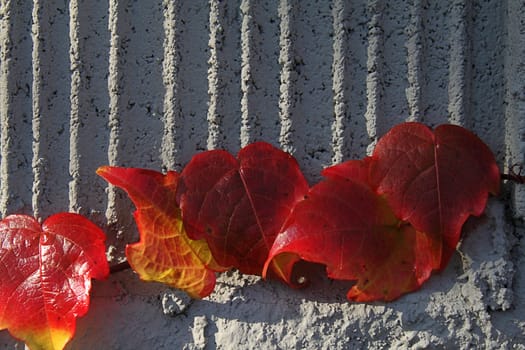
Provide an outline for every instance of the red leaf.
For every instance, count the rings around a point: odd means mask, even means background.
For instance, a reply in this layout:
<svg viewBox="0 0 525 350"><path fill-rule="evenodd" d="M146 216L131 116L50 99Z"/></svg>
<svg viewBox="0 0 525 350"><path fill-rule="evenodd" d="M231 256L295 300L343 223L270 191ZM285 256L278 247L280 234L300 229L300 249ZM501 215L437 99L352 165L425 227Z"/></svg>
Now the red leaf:
<svg viewBox="0 0 525 350"><path fill-rule="evenodd" d="M377 193L385 195L394 212L401 220L409 222L419 231L426 232L443 241L442 251L437 260L441 261L440 268L444 268L456 248L462 227L469 215L480 215L484 210L489 192L495 194L499 192L500 176L499 169L489 148L476 136L462 127L451 125L440 125L433 132L427 127L418 123L404 123L393 128L380 139L374 151L370 167L370 182Z"/></svg>
<svg viewBox="0 0 525 350"><path fill-rule="evenodd" d="M104 279L109 273L104 244L105 235L99 228L81 215L70 213L60 213L49 217L42 226L33 218L25 215L10 215L0 222L0 329L7 328L12 335L24 341L32 349L62 349L75 333L76 318L85 314L88 310L91 278Z"/></svg>
<svg viewBox="0 0 525 350"><path fill-rule="evenodd" d="M193 297L200 298L207 296L213 291L215 284L215 271L223 270L214 260L207 244L204 240L192 240L188 238L182 224L181 213L176 201L176 193L180 175L172 170L165 175L159 172L144 169L103 166L98 169L97 173L109 182L125 190L137 208L135 219L140 235L140 241L126 246L126 255L132 269L138 273L141 279L148 281L158 281L183 290Z"/></svg>
<svg viewBox="0 0 525 350"><path fill-rule="evenodd" d="M500 176L494 157L486 145L474 135L461 127L446 125L436 128L435 132L418 123L405 123L394 128L380 140L372 156L361 160L353 160L325 169L322 174L328 179L311 188L307 199L298 203L283 230L276 238L265 267L275 259L282 268L282 276L291 286L297 283L291 280L293 265L300 259L327 265L327 274L333 279L358 280L346 296L357 301L391 300L420 287L434 269L444 268L458 243L462 226L469 215L480 215L485 208L488 193L498 193Z"/></svg>
<svg viewBox="0 0 525 350"><path fill-rule="evenodd" d="M266 143L260 142L251 144L240 151L237 159L227 152L218 150L204 152L194 157L182 172L179 194L180 205L183 213L184 224L190 237L196 239L206 238L213 255L221 265L234 267L247 274L261 274L262 268L275 238L296 202L301 199L308 190L308 186L294 158L290 155Z"/></svg>
<svg viewBox="0 0 525 350"><path fill-rule="evenodd" d="M364 183L368 185L370 184L370 180L369 176L370 172L370 165L373 159L369 157L366 157L362 160L351 160L329 167L325 168L321 173L325 178L340 179L344 180L348 179Z"/></svg>
<svg viewBox="0 0 525 350"><path fill-rule="evenodd" d="M354 301L393 300L405 293L418 289L429 276L432 269L427 252L428 236L415 231L410 225L401 223L389 208L385 200L375 194L366 184L335 176L312 187L306 199L297 204L285 226L283 232L278 235L268 257L266 267L275 259L284 261L282 277L293 286L298 284L291 280L293 265L300 259L326 265L327 273L330 278L345 280L358 280L346 296Z"/></svg>

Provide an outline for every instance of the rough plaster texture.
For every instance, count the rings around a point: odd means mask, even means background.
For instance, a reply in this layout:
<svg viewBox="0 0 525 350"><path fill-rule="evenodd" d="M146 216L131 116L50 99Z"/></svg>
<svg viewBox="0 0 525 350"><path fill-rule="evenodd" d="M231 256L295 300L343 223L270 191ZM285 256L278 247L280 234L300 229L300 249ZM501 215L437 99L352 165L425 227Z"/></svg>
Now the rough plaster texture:
<svg viewBox="0 0 525 350"><path fill-rule="evenodd" d="M463 125L477 133L493 150L502 169L525 160L525 0L452 0L262 1L200 1L2 0L0 10L0 214L27 213L43 218L57 211L79 211L103 227L108 235L108 256L114 263L122 260L124 246L138 237L131 215L132 205L121 191L108 187L94 172L102 164L180 170L197 151L223 147L233 152L254 140L265 140L293 153L312 184L323 167L346 159L363 157L390 127L405 120L418 120L433 126L447 121ZM370 348L525 348L525 226L525 188L506 184L502 196L490 200L486 215L468 221L464 239L446 271L434 276L421 290L391 303L352 304L343 299L348 286L322 277L321 269L311 288L297 292L277 283L231 272L220 275L215 293L203 300L189 300L184 294L157 284L141 283L131 271L117 273L104 282L95 282L90 313L79 321L77 334L68 349L207 349L300 348L317 349ZM5 332L0 332L0 347L8 349L24 348Z"/></svg>

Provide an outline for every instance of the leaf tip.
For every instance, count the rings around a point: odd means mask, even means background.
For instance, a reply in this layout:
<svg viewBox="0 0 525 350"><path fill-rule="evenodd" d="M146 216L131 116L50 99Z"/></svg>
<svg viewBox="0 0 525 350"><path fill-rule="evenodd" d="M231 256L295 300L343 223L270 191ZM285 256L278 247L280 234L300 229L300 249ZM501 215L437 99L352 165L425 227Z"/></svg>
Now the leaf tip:
<svg viewBox="0 0 525 350"><path fill-rule="evenodd" d="M111 166L107 165L102 165L104 166L99 166L96 171L96 174L100 176L102 176L106 173L107 173Z"/></svg>

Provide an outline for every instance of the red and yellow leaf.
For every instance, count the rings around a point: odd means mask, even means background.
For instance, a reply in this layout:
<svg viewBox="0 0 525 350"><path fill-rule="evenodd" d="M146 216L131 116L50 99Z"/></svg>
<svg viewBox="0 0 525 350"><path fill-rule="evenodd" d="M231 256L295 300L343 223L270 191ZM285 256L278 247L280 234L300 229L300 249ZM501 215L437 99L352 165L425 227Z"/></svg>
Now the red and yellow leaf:
<svg viewBox="0 0 525 350"><path fill-rule="evenodd" d="M277 234L294 206L308 192L308 185L295 160L292 156L264 142L256 142L242 149L236 158L227 152L218 150L204 152L195 156L181 173L181 182L178 196L183 214L184 224L190 237L196 239L206 239L214 256L221 265L235 267L244 273L260 275L269 251Z"/></svg>
<svg viewBox="0 0 525 350"><path fill-rule="evenodd" d="M11 215L0 221L0 329L8 329L13 336L24 341L32 349L62 349L75 333L76 318L85 314L89 306L89 294L91 286L91 278L103 279L108 276L109 270L105 254L104 233L94 224L80 215L71 213L60 213L49 217L42 226L33 218L25 215Z"/></svg>
<svg viewBox="0 0 525 350"><path fill-rule="evenodd" d="M442 125L437 127L434 132L421 123L404 123L393 128L380 139L373 153L369 176L371 185L379 194L384 195L398 218L403 221L410 222L416 230L430 234L443 242L442 250L439 254L439 268L444 268L455 250L460 237L461 229L469 215L480 215L484 210L489 192L495 194L499 191L500 173L492 152L477 136L462 127L451 125Z"/></svg>
<svg viewBox="0 0 525 350"><path fill-rule="evenodd" d="M157 281L185 291L191 296L197 298L205 297L213 291L215 284L215 271L225 270L215 262L205 241L189 239L182 224L181 213L176 201L176 193L180 175L172 170L165 175L159 172L144 169L103 166L96 173L112 184L125 190L137 208L134 214L140 236L139 242L127 245L126 254L129 263L133 270L137 272L141 279L147 281Z"/></svg>
<svg viewBox="0 0 525 350"><path fill-rule="evenodd" d="M285 281L295 287L298 282L291 280L293 265L300 259L326 265L327 274L330 278L342 280L355 280L356 284L348 292L347 297L354 301L393 300L405 293L418 289L424 281L428 279L432 270L427 251L428 237L423 233L417 232L413 227L398 220L388 206L385 200L373 192L366 184L335 176L312 187L306 198L297 204L281 233L277 236L266 263L266 268L275 258L279 261Z"/></svg>

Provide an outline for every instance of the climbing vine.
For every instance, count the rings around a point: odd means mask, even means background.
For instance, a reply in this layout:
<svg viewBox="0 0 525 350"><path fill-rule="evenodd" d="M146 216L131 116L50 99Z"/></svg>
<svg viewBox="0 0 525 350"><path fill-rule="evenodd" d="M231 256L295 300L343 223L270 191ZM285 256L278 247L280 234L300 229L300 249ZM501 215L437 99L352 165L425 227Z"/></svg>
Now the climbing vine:
<svg viewBox="0 0 525 350"><path fill-rule="evenodd" d="M126 245L126 262L109 268L105 255L104 232L86 218L74 213L60 213L49 217L41 226L33 217L13 214L0 221L0 329L6 329L33 349L62 349L74 335L76 319L88 311L91 278L103 279L113 272L131 267L143 281L157 281L185 291L193 298L204 298L214 290L216 274L234 268L243 273L281 280L292 287L305 287L308 281L293 274L295 264L302 260L325 265L328 278L355 281L346 297L352 301L391 301L416 290L436 272L446 267L459 242L463 225L469 216L483 214L489 194L498 195L501 180L525 183L522 169L516 165L508 174L501 174L491 151L476 135L459 126L442 125L432 130L421 123L403 123L393 128L379 140L371 156L358 160L351 160L323 169L320 183L310 187L293 156L265 142L256 142L245 147L235 156L223 150L206 151L195 155L181 172L102 166L96 171L102 178L125 191L136 206L134 216L140 235L140 241Z"/></svg>

